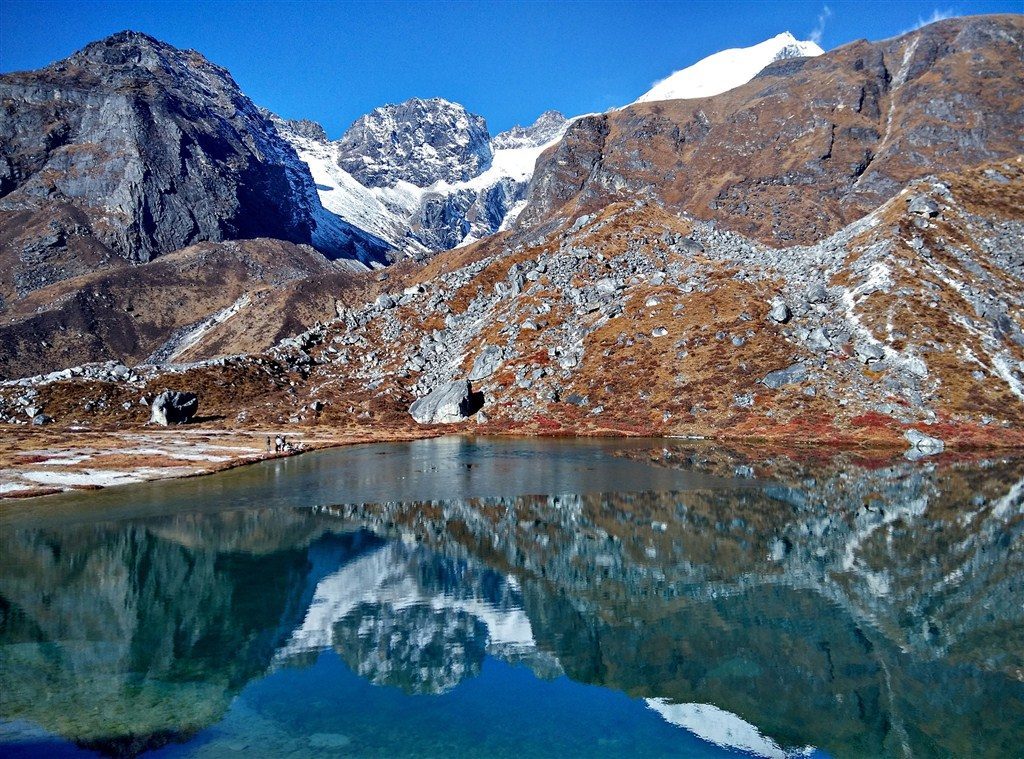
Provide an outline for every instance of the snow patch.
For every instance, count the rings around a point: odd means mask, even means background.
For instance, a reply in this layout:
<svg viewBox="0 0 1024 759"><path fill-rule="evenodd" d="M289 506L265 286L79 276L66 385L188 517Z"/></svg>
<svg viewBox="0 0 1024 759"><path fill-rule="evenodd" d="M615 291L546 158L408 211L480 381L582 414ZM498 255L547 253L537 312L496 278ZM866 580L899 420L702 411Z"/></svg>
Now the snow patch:
<svg viewBox="0 0 1024 759"><path fill-rule="evenodd" d="M789 58L819 56L824 52L816 43L809 41L797 41L790 32L785 32L751 47L727 49L711 55L655 84L651 89L634 102L639 103L668 100L701 98L717 95L747 83L772 62Z"/></svg>

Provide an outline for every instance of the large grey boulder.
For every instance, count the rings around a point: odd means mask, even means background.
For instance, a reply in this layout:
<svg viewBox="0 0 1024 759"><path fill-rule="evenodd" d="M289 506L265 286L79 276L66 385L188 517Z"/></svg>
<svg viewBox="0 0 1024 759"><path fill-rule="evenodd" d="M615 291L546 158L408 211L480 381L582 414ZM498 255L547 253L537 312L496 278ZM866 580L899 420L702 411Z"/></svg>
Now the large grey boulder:
<svg viewBox="0 0 1024 759"><path fill-rule="evenodd" d="M409 412L419 424L449 424L463 421L478 411L482 405L482 394L472 392L470 380L456 380L439 386L423 397L415 401L410 407Z"/></svg>
<svg viewBox="0 0 1024 759"><path fill-rule="evenodd" d="M769 314L770 319L778 323L787 323L791 317L791 312L787 305L784 301L776 299L777 300L773 300Z"/></svg>
<svg viewBox="0 0 1024 759"><path fill-rule="evenodd" d="M916 196L907 199L909 212L920 216L932 218L938 216L941 210L939 205L932 199L925 196Z"/></svg>
<svg viewBox="0 0 1024 759"><path fill-rule="evenodd" d="M915 429L909 429L904 434L905 439L909 442L912 448L917 451L928 454L939 453L944 450L944 442L940 439L925 434Z"/></svg>
<svg viewBox="0 0 1024 759"><path fill-rule="evenodd" d="M198 410L198 397L195 393L166 390L155 398L150 407L151 413L150 422L163 426L186 423L192 419Z"/></svg>
<svg viewBox="0 0 1024 759"><path fill-rule="evenodd" d="M760 381L766 386L773 389L777 389L785 385L795 383L802 382L807 376L807 366L801 363L797 363L789 367L770 372Z"/></svg>

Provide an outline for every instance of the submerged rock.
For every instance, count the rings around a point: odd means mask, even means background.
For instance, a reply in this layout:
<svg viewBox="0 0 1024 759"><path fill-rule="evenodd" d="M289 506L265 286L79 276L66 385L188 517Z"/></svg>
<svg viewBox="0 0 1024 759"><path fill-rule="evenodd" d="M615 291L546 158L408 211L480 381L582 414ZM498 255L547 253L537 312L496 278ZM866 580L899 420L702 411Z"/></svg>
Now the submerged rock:
<svg viewBox="0 0 1024 759"><path fill-rule="evenodd" d="M423 397L415 401L409 408L409 413L419 424L447 424L460 422L476 413L482 406L482 393L473 393L470 380L456 380L439 386Z"/></svg>
<svg viewBox="0 0 1024 759"><path fill-rule="evenodd" d="M150 422L164 426L186 423L192 419L198 410L198 397L195 393L166 390L155 398L150 407L151 413Z"/></svg>

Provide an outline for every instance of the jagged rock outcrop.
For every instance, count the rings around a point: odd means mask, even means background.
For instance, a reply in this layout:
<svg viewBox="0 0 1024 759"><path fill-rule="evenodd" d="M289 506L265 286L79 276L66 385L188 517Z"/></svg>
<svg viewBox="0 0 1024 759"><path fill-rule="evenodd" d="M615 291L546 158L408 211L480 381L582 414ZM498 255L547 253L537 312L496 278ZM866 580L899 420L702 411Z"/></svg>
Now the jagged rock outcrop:
<svg viewBox="0 0 1024 759"><path fill-rule="evenodd" d="M564 134L569 122L563 114L555 110L548 110L541 114L533 124L526 126L517 125L495 136L491 143L492 149L497 150L536 148L556 140Z"/></svg>

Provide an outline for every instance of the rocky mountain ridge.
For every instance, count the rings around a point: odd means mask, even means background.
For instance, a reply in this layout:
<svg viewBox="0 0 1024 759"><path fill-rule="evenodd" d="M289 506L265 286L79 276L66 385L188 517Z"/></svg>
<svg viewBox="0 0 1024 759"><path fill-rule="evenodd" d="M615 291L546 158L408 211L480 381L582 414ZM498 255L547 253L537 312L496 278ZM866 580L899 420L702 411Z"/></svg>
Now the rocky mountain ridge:
<svg viewBox="0 0 1024 759"><path fill-rule="evenodd" d="M575 121L562 140L539 161L524 214L516 222L522 228L535 226L552 217L568 218L607 205L611 200L640 198L703 218L771 245L812 244L870 212L903 189L910 179L1024 153L1024 74L1020 65L1024 28L1020 17L997 16L939 21L907 35L877 43L856 41L818 57L790 59L771 64L746 84L712 98L645 103Z"/></svg>

